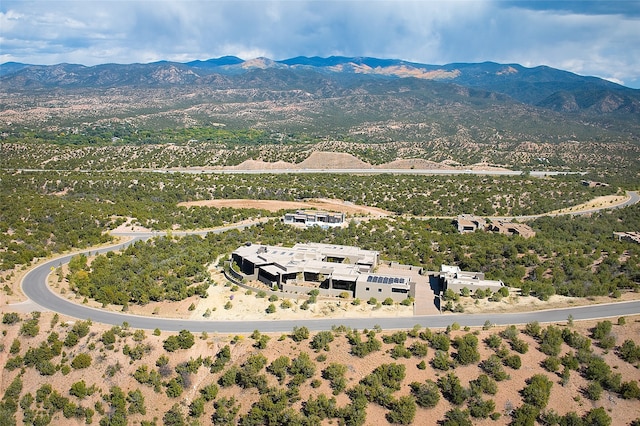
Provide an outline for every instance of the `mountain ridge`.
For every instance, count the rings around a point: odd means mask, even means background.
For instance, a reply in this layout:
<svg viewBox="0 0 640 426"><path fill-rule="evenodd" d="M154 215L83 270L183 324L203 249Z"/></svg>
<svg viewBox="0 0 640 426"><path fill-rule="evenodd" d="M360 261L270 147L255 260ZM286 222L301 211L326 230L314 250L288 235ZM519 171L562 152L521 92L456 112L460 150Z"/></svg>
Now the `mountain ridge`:
<svg viewBox="0 0 640 426"><path fill-rule="evenodd" d="M225 88L254 86L261 80L262 88L268 89L271 84L282 88L294 83L302 88L306 84L299 79L322 80L329 85L355 86L355 81L366 84L379 80L430 81L505 95L521 103L564 113L589 112L608 114L617 112L634 114L640 112L640 90L626 87L597 77L583 76L543 65L530 68L517 64L503 64L489 61L478 63L454 63L442 65L423 64L396 59L385 59L366 57L331 56L326 58L301 56L282 60L259 58L244 60L233 55L187 62L159 61L150 63L82 65L76 64L34 65L11 62L0 64L0 87L6 90L26 91L30 90L113 87L155 87L185 85L218 85Z"/></svg>

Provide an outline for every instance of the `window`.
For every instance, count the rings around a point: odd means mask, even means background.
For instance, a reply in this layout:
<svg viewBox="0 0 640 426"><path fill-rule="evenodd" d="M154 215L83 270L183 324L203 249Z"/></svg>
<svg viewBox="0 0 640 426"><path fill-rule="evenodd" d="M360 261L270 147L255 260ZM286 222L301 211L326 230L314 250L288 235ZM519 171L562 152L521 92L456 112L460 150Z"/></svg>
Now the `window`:
<svg viewBox="0 0 640 426"><path fill-rule="evenodd" d="M382 292L382 289L380 288L378 288L378 292Z"/></svg>
<svg viewBox="0 0 640 426"><path fill-rule="evenodd" d="M394 293L408 293L409 290L408 289L398 288L394 288L392 287L391 291Z"/></svg>
<svg viewBox="0 0 640 426"><path fill-rule="evenodd" d="M370 291L370 288L368 287L366 287L366 291Z"/></svg>

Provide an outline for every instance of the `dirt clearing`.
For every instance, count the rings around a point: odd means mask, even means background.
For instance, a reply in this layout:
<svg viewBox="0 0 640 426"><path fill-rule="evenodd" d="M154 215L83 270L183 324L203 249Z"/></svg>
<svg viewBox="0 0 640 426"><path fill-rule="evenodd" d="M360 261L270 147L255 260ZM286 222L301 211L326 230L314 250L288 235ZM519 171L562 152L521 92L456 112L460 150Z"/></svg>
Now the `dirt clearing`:
<svg viewBox="0 0 640 426"><path fill-rule="evenodd" d="M261 209L275 212L283 209L287 210L312 209L341 212L351 216L363 216L383 217L391 215L392 213L379 208L357 205L346 201L331 199L312 199L301 201L258 200L244 199L219 199L217 200L205 200L179 203L178 205L187 207L198 206L221 208L225 207L230 208L250 208Z"/></svg>

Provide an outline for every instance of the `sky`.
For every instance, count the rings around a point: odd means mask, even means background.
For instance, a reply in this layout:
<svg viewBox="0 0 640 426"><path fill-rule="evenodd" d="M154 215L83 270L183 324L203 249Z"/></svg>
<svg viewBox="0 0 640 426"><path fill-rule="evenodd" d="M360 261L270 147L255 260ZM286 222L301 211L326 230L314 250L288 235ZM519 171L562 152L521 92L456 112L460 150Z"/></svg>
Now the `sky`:
<svg viewBox="0 0 640 426"><path fill-rule="evenodd" d="M533 1L529 0L339 0L39 0L33 1L1 0L0 5L0 63L12 61L34 64L76 63L90 66L105 63L143 63L165 60L184 62L230 55L246 59L262 57L278 60L299 56L366 56L404 60L437 65L455 62L483 62L516 63L529 67L545 65L584 75L593 75L635 88L640 88L640 0Z"/></svg>

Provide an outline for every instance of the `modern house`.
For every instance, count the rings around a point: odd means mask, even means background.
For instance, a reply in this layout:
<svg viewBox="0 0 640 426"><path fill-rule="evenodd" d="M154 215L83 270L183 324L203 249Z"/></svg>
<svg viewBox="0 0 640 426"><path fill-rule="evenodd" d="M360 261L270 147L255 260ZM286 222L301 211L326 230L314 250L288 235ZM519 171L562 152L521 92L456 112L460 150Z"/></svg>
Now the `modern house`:
<svg viewBox="0 0 640 426"><path fill-rule="evenodd" d="M529 226L525 224L502 221L495 221L490 224L487 229L490 231L507 235L519 235L525 238L530 238L536 235L535 231Z"/></svg>
<svg viewBox="0 0 640 426"><path fill-rule="evenodd" d="M453 221L456 226L459 233L470 233L479 230L499 233L507 235L519 235L526 239L535 236L535 231L529 226L525 224L509 222L507 221L499 220L489 223L483 218L474 215L466 214L461 214Z"/></svg>
<svg viewBox="0 0 640 426"><path fill-rule="evenodd" d="M466 287L474 294L479 288L484 291L489 290L495 292L506 285L502 281L490 280L485 280L483 272L469 272L463 271L457 266L441 265L440 277L441 283L441 288L443 292L448 289L450 289L457 293Z"/></svg>
<svg viewBox="0 0 640 426"><path fill-rule="evenodd" d="M459 233L467 233L474 232L477 230L484 230L486 226L486 220L480 217L474 215L466 214L458 215L454 222L456 225Z"/></svg>
<svg viewBox="0 0 640 426"><path fill-rule="evenodd" d="M618 240L619 241L628 241L636 243L640 243L640 232L614 232L613 234Z"/></svg>
<svg viewBox="0 0 640 426"><path fill-rule="evenodd" d="M379 255L378 251L364 250L357 247L315 243L297 244L291 248L285 247L247 244L233 251L231 258L237 271L247 280L258 280L270 286L286 292L307 293L313 289L318 289L323 294L337 296L344 292L348 292L350 297L356 297L369 300L372 296L381 301L389 297L398 302L415 295L416 281L428 286L428 277L421 276L421 268L405 266L391 267L379 267Z"/></svg>
<svg viewBox="0 0 640 426"><path fill-rule="evenodd" d="M345 222L345 213L310 210L299 210L294 213L286 213L283 219L283 223L288 224L306 227L313 226L319 226L324 228L344 226Z"/></svg>

